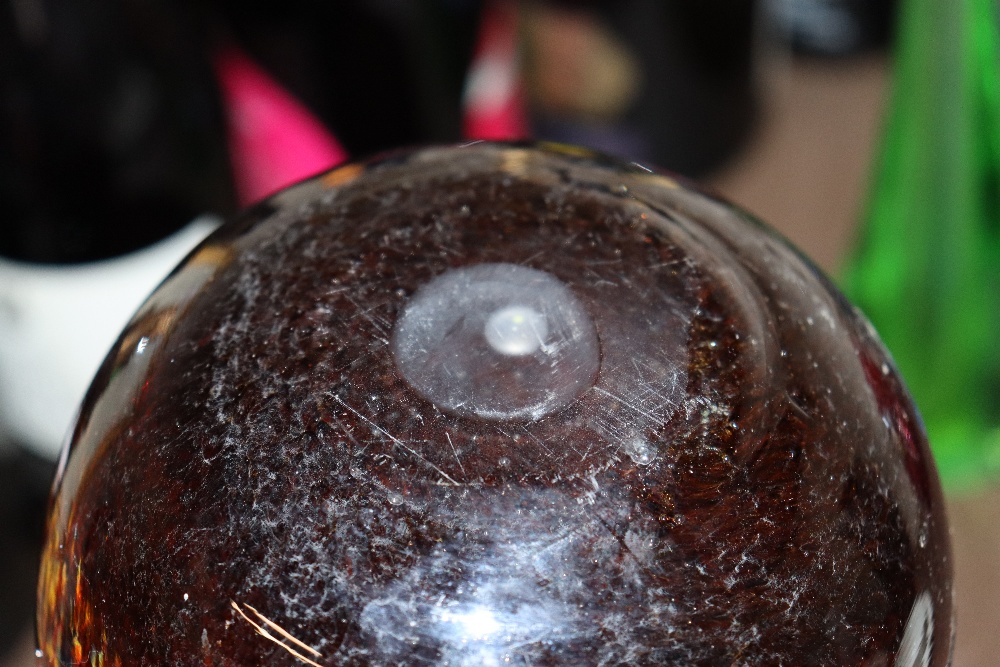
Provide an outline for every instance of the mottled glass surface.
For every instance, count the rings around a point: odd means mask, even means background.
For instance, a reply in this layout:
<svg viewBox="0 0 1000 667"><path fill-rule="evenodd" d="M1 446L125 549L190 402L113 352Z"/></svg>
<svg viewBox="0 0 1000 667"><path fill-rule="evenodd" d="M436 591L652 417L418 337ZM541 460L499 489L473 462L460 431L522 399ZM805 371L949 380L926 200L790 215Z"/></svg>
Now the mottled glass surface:
<svg viewBox="0 0 1000 667"><path fill-rule="evenodd" d="M948 664L952 641L951 564L941 493L920 420L885 351L863 319L809 263L744 213L667 176L572 148L477 145L396 153L334 170L276 195L219 230L164 282L127 327L89 392L56 482L39 589L40 664L255 666L259 665L792 665L938 667Z"/></svg>

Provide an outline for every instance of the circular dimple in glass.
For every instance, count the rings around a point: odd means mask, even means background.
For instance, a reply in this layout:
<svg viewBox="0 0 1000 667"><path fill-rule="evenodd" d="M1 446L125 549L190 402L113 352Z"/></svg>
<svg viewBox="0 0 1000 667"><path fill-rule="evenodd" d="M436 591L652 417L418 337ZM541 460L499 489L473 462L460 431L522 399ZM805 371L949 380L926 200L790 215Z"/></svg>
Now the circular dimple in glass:
<svg viewBox="0 0 1000 667"><path fill-rule="evenodd" d="M395 325L391 347L396 365L411 386L441 409L463 415L492 419L538 419L569 404L594 384L601 360L595 326L585 309L567 286L547 272L507 263L487 263L446 271L418 289L404 308Z"/></svg>

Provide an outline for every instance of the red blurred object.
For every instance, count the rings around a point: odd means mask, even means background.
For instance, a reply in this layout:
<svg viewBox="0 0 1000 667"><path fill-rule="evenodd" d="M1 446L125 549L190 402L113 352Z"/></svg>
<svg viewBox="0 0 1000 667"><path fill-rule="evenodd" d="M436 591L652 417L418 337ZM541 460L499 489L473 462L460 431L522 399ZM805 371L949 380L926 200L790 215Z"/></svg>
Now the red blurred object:
<svg viewBox="0 0 1000 667"><path fill-rule="evenodd" d="M216 56L215 65L225 109L229 147L237 196L240 204L244 206L257 201L295 182L346 160L347 154L337 139L304 105L274 80L248 56L235 47L229 47Z"/></svg>
<svg viewBox="0 0 1000 667"><path fill-rule="evenodd" d="M518 10L515 4L508 2L494 2L484 7L475 54L469 68L463 102L464 109L463 130L465 137L472 139L501 140L522 139L530 136L518 49Z"/></svg>

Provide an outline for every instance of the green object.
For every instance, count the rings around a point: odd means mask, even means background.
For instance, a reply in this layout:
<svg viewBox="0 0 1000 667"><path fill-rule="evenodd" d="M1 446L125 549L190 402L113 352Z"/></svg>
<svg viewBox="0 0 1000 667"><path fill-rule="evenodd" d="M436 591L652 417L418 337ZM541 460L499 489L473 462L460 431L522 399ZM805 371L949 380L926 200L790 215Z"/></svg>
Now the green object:
<svg viewBox="0 0 1000 667"><path fill-rule="evenodd" d="M995 0L905 0L901 3L890 114L860 242L844 273L844 289L870 317L892 353L924 417L944 484L950 491L969 487L1000 475L1000 109L1000 37Z"/></svg>

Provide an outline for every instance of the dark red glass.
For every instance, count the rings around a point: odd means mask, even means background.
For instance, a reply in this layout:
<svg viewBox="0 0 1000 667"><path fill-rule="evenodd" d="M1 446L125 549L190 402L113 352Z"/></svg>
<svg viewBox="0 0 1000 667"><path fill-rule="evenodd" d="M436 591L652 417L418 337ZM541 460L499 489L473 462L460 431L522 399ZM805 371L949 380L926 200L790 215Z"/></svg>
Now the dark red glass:
<svg viewBox="0 0 1000 667"><path fill-rule="evenodd" d="M281 193L221 229L164 282L128 326L90 390L56 484L40 582L38 623L41 664L162 665L790 665L940 667L948 663L952 641L951 564L942 497L920 420L890 360L868 325L811 265L745 213L662 174L570 148L476 145L395 153L332 171Z"/></svg>

